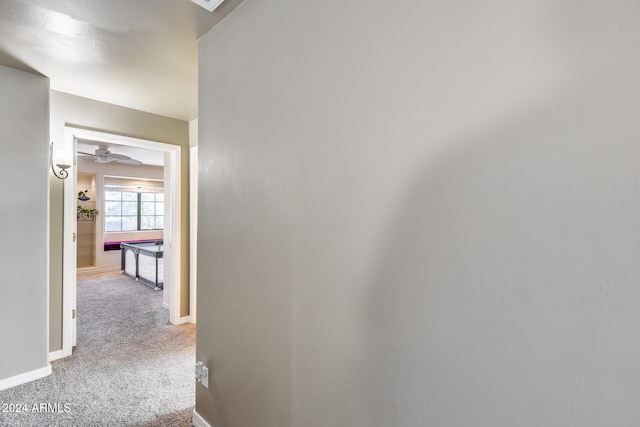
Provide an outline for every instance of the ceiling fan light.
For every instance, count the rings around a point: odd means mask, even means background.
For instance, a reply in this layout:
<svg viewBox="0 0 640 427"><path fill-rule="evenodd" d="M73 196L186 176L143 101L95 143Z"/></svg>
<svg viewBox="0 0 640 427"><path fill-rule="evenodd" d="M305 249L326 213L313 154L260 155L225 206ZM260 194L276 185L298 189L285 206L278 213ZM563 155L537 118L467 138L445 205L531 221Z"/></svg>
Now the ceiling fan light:
<svg viewBox="0 0 640 427"><path fill-rule="evenodd" d="M128 160L132 159L128 156L120 154L113 153L109 152L106 157L112 160L118 160L116 161L123 160Z"/></svg>
<svg viewBox="0 0 640 427"><path fill-rule="evenodd" d="M143 165L144 163L129 156L123 154L113 153L108 146L101 144L95 149L93 153L85 152L81 151L77 151L78 155L82 155L86 159L91 158L94 163L101 164L106 164L114 162L132 165Z"/></svg>

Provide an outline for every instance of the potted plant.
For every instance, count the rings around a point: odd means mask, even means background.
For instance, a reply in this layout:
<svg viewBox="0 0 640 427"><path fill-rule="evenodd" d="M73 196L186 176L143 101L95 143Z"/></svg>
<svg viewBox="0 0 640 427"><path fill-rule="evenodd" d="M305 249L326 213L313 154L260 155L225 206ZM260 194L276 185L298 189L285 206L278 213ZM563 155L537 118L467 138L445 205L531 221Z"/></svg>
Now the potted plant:
<svg viewBox="0 0 640 427"><path fill-rule="evenodd" d="M78 192L78 200L85 201L87 201L91 199L86 195L88 194L88 190L86 190Z"/></svg>
<svg viewBox="0 0 640 427"><path fill-rule="evenodd" d="M86 209L81 206L77 205L77 220L82 221L91 221L95 220L95 216L99 214L99 211L96 209Z"/></svg>

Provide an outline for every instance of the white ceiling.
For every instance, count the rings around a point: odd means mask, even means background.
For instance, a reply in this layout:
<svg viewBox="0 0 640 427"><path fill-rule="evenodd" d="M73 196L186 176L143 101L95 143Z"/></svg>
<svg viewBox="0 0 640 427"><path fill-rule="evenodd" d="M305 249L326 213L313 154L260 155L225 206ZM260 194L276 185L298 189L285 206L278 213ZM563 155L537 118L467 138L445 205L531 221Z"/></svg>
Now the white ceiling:
<svg viewBox="0 0 640 427"><path fill-rule="evenodd" d="M197 119L197 41L243 0L226 0L214 12L210 12L187 0L0 0L0 65L36 72L50 77L51 89L93 99L183 120Z"/></svg>

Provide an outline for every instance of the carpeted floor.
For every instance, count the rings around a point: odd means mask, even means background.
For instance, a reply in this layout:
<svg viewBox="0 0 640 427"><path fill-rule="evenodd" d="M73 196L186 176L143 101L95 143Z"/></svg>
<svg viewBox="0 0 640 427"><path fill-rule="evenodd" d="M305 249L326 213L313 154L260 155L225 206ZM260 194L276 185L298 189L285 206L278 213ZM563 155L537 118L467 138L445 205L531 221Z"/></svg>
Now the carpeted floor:
<svg viewBox="0 0 640 427"><path fill-rule="evenodd" d="M77 345L71 357L52 362L53 375L0 392L0 426L161 426L182 427L190 426L195 399L194 365L195 361L195 325L172 326L169 322L169 313L162 305L162 291L156 291L121 274L79 278L77 289L77 306L78 316ZM29 412L16 412L19 405Z"/></svg>

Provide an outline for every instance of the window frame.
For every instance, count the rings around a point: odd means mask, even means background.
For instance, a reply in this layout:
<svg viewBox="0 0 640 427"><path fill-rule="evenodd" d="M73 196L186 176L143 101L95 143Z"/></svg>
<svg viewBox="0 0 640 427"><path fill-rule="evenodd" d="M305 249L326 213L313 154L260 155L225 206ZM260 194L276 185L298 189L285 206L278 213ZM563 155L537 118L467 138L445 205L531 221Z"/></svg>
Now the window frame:
<svg viewBox="0 0 640 427"><path fill-rule="evenodd" d="M143 231L164 231L164 206L163 206L161 215L157 213L158 211L157 207L159 203L164 204L164 192L144 191L144 189L136 191L129 191L121 189L109 189L105 188L104 193L104 213L103 229L105 233L133 233ZM143 217L153 217L154 227L158 224L158 218L162 218L162 228L142 228L143 225L142 221ZM131 203L136 202L136 215L124 215L123 203ZM107 230L107 218L119 218L120 225L119 230ZM136 229L123 229L123 218L131 218L135 216ZM142 202L147 203L153 203L154 207L154 215L142 214ZM120 207L118 215L108 214L107 209L107 203L119 203ZM120 200L116 200L108 198L107 193L120 193ZM125 193L132 194L136 194L135 200L125 200L123 196ZM143 195L153 195L153 201L147 200L142 201ZM162 200L158 200L158 195L162 195Z"/></svg>

